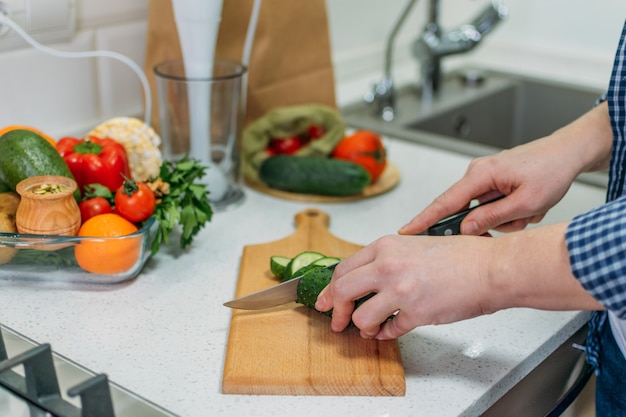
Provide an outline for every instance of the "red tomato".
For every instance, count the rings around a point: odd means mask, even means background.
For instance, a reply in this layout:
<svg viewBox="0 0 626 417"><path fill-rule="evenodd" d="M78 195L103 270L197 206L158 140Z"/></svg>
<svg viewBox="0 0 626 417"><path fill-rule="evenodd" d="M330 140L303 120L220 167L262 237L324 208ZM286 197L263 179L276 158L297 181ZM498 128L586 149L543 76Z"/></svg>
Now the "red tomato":
<svg viewBox="0 0 626 417"><path fill-rule="evenodd" d="M137 183L131 180L126 180L117 190L115 196L115 212L130 221L136 223L148 219L154 213L156 205L156 199L153 192L146 183L141 182Z"/></svg>
<svg viewBox="0 0 626 417"><path fill-rule="evenodd" d="M85 222L90 218L100 214L112 213L112 209L110 204L106 198L102 197L94 197L85 200L80 203L79 208L81 215L81 223Z"/></svg>
<svg viewBox="0 0 626 417"><path fill-rule="evenodd" d="M326 133L323 127L314 124L309 127L308 132L308 137L311 139L315 140L320 138L324 136Z"/></svg>
<svg viewBox="0 0 626 417"><path fill-rule="evenodd" d="M384 170L386 165L386 152L380 136L373 132L365 130L358 131L353 134L342 139L337 145L333 151L331 157L346 160L360 165L370 173L372 183L378 179Z"/></svg>
<svg viewBox="0 0 626 417"><path fill-rule="evenodd" d="M270 142L269 147L272 150L277 154L293 154L303 146L303 142L301 138L297 136L291 136L289 137L272 139Z"/></svg>

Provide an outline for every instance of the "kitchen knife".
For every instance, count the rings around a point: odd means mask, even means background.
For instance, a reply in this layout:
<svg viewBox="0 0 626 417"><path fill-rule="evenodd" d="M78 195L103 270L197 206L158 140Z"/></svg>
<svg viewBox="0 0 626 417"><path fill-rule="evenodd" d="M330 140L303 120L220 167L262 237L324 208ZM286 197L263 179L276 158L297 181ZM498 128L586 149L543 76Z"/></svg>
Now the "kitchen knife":
<svg viewBox="0 0 626 417"><path fill-rule="evenodd" d="M271 287L224 303L226 307L248 310L255 310L273 307L297 300L297 287L301 277L296 277L280 284L275 285ZM497 198L464 210L458 212L441 220L420 235L439 236L443 236L456 235L460 234L460 225L463 219L473 210L482 205L490 203L505 197L503 196Z"/></svg>

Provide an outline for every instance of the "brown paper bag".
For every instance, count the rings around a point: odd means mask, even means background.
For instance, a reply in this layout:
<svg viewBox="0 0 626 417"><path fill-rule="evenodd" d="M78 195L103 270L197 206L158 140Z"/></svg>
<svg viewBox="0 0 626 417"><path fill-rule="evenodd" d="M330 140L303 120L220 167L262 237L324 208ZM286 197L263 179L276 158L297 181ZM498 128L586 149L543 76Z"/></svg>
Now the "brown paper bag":
<svg viewBox="0 0 626 417"><path fill-rule="evenodd" d="M336 108L333 70L325 0L294 1L290 0L263 0L258 21L248 69L248 82L246 124L265 114L273 108L304 104L321 104ZM173 14L171 0L150 0L148 10L148 24L146 54L144 69L154 92L156 91L156 82L152 67L161 62L182 57ZM254 0L224 0L215 58L228 59L241 62L246 34ZM155 128L159 129L156 92L153 97L152 119Z"/></svg>

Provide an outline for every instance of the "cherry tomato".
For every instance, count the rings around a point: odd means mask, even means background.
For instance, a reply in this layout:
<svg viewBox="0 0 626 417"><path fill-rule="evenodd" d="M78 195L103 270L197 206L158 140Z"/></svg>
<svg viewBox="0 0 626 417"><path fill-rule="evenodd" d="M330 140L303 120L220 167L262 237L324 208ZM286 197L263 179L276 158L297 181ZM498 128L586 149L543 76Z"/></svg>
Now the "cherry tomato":
<svg viewBox="0 0 626 417"><path fill-rule="evenodd" d="M94 197L82 201L79 205L79 209L81 214L81 223L85 223L90 218L100 214L112 213L112 209L110 204L106 198L102 197Z"/></svg>
<svg viewBox="0 0 626 417"><path fill-rule="evenodd" d="M154 213L156 205L156 199L154 193L146 183L127 180L117 190L115 196L115 212L131 222L136 223L148 219Z"/></svg>
<svg viewBox="0 0 626 417"><path fill-rule="evenodd" d="M319 138L323 137L326 133L323 127L322 127L318 125L314 124L309 127L307 134L308 132L308 137L313 140L319 139Z"/></svg>
<svg viewBox="0 0 626 417"><path fill-rule="evenodd" d="M269 146L269 148L277 154L293 154L303 146L303 140L298 136L290 136L288 137L271 139Z"/></svg>
<svg viewBox="0 0 626 417"><path fill-rule="evenodd" d="M331 157L346 160L360 165L370 173L372 183L378 179L384 170L386 163L386 152L380 136L373 132L365 130L358 131L353 134L342 139L337 145L333 151Z"/></svg>

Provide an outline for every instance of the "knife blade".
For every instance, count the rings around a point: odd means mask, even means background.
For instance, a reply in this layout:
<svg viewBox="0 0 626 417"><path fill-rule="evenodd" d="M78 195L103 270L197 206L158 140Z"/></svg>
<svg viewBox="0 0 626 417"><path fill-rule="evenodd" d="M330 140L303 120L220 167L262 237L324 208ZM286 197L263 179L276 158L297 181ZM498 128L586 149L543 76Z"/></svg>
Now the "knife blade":
<svg viewBox="0 0 626 417"><path fill-rule="evenodd" d="M273 307L297 300L297 287L301 277L296 277L287 281L259 291L250 294L227 302L222 305L232 308L248 310L258 310Z"/></svg>

